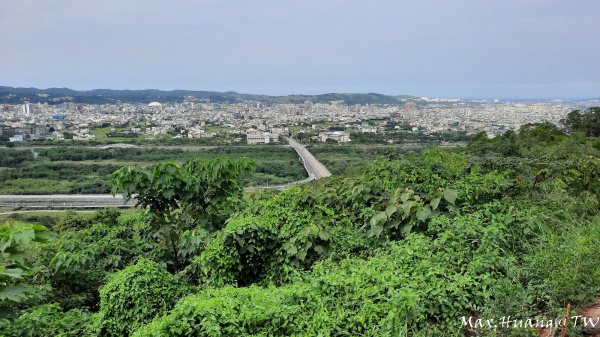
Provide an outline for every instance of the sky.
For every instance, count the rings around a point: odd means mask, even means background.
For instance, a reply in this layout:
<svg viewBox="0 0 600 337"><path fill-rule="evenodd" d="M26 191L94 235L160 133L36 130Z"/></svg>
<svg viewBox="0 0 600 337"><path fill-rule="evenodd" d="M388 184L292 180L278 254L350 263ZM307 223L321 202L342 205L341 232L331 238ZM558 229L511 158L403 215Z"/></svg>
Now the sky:
<svg viewBox="0 0 600 337"><path fill-rule="evenodd" d="M0 85L38 88L65 87L82 90L98 88L123 89L178 89L224 91L275 95L344 92L403 94L432 97L488 98L600 98L600 0L193 0L0 0Z"/></svg>

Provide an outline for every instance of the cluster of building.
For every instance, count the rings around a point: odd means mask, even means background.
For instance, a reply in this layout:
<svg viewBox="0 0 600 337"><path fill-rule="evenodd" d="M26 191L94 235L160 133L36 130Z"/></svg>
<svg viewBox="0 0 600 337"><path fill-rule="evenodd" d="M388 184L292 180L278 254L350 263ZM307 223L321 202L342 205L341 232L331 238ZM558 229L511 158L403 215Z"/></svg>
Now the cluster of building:
<svg viewBox="0 0 600 337"><path fill-rule="evenodd" d="M485 131L491 136L518 129L522 124L546 121L557 124L572 110L595 102L527 102L471 101L431 99L408 99L401 104L394 105L344 104L343 100L324 103L305 102L301 104L284 104L255 101L247 101L235 103L212 103L208 100L199 100L191 97L182 102L139 104L122 103L108 104L80 104L68 101L57 104L44 103L13 105L0 105L0 135L12 142L45 139L63 140L68 133L75 140L93 140L97 137L91 132L95 129L110 127L123 132L142 135L148 139L164 136L193 139L214 137L220 134L229 135L231 142L242 141L245 135L248 144L266 144L280 141L280 137L301 132L314 132L313 140L324 141L349 142L351 133L377 133L410 130L428 134L451 131L465 132L469 134ZM388 123L396 124L396 129L384 128Z"/></svg>

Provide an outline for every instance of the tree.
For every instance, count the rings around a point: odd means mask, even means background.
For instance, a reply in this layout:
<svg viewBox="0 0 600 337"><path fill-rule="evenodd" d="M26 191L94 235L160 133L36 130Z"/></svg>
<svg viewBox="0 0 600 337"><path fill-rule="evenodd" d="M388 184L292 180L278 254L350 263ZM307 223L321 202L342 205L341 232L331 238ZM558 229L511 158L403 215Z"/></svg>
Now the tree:
<svg viewBox="0 0 600 337"><path fill-rule="evenodd" d="M569 113L565 119L561 120L561 123L571 132L582 132L591 137L600 137L600 107L594 107L588 109L583 112L579 110L575 110Z"/></svg>
<svg viewBox="0 0 600 337"><path fill-rule="evenodd" d="M563 137L564 133L555 125L551 123L547 122L541 123L531 123L525 124L520 127L518 135L521 140L528 141L532 141L534 140L544 142L552 142Z"/></svg>
<svg viewBox="0 0 600 337"><path fill-rule="evenodd" d="M146 217L151 232L147 233L149 237L158 238L171 249L174 271L184 266L188 257L193 255L196 251L190 244L198 246L203 244L208 234L224 227L226 220L242 206L243 191L242 176L255 168L255 164L251 159L241 158L233 161L226 158L216 158L211 160L194 159L182 166L172 162L159 163L150 171L132 167L124 167L111 174L111 182L115 192L121 192L127 200L134 198L139 206L147 210Z"/></svg>

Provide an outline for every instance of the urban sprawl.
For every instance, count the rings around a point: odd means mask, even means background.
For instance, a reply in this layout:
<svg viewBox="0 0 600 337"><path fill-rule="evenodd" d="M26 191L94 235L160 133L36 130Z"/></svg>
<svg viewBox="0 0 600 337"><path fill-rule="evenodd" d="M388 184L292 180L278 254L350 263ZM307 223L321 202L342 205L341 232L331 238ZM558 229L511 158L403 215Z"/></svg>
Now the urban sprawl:
<svg viewBox="0 0 600 337"><path fill-rule="evenodd" d="M557 125L572 109L581 108L594 102L532 102L464 101L456 99L433 99L423 98L406 100L403 104L393 105L346 104L342 101L332 101L328 103L315 103L308 101L301 104L284 104L255 101L246 101L234 103L213 103L206 99L189 98L177 103L147 103L84 104L69 102L67 96L64 102L51 104L46 103L0 104L0 133L11 142L24 142L40 140L67 141L94 141L101 137L105 139L199 139L227 136L227 142L236 143L259 144L278 142L280 137L305 133L310 134L309 141L340 142L351 142L353 134L380 134L400 132L430 135L438 133L453 132L470 135L483 131L490 137L501 134L509 130L517 130L521 125L546 121Z"/></svg>

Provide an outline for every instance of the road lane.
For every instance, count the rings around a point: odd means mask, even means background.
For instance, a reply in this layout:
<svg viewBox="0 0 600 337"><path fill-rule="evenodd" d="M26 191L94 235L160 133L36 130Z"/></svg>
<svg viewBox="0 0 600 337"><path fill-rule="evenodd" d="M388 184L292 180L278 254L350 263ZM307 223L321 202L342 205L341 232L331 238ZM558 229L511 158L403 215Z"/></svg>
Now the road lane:
<svg viewBox="0 0 600 337"><path fill-rule="evenodd" d="M135 203L132 201L126 202L121 195L101 194L85 194L71 195L58 194L54 195L0 195L0 207L11 207L48 208L98 208L110 206L115 207L130 207Z"/></svg>

